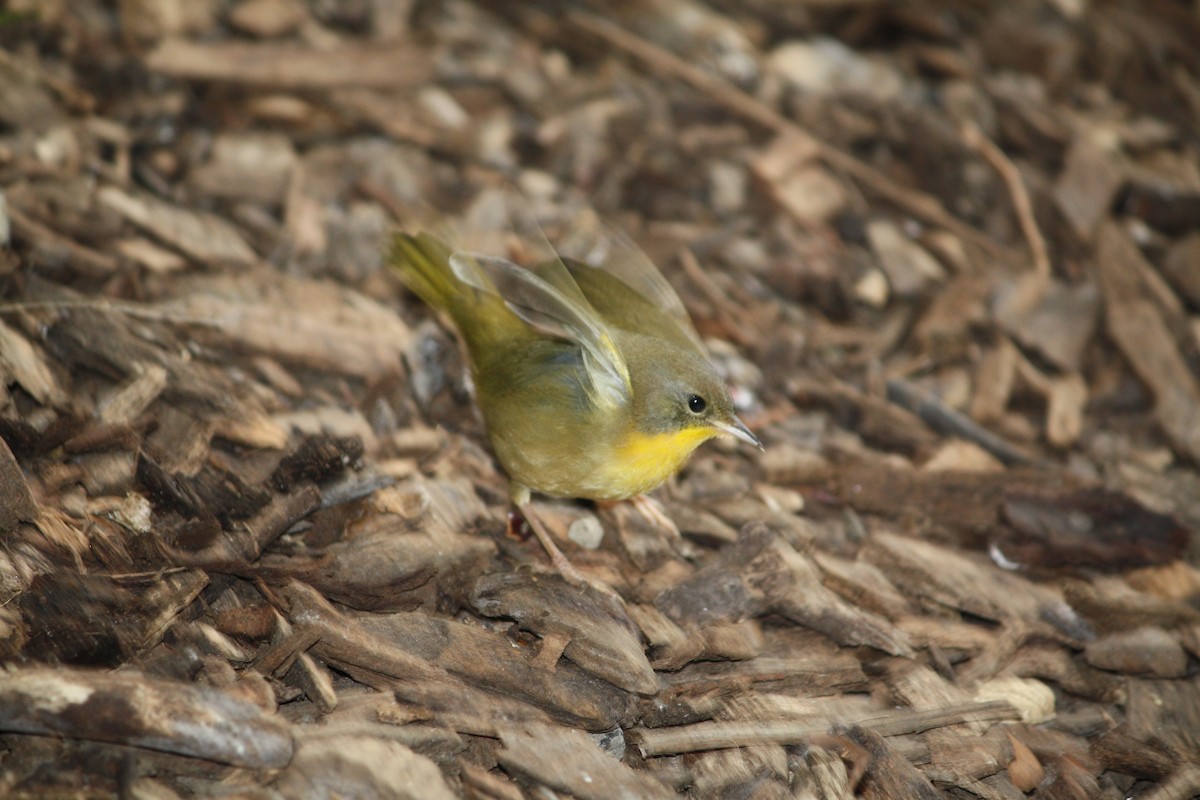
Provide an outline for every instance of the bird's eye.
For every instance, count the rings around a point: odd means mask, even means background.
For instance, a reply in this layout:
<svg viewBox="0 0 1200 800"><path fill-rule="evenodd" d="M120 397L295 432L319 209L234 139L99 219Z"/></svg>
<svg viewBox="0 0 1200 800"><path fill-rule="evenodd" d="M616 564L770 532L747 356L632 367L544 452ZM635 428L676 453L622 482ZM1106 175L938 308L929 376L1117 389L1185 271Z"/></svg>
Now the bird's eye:
<svg viewBox="0 0 1200 800"><path fill-rule="evenodd" d="M695 414L699 414L704 412L707 406L705 399L697 395L690 395L687 401L688 407L691 412Z"/></svg>

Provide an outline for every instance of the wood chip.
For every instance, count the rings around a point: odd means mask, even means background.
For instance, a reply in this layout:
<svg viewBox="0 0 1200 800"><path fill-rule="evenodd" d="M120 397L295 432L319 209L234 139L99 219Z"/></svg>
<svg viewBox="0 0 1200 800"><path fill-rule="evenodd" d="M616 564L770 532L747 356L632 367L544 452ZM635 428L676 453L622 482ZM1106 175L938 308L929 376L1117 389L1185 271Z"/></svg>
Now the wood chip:
<svg viewBox="0 0 1200 800"><path fill-rule="evenodd" d="M945 270L927 251L902 232L896 224L887 220L874 220L868 224L866 233L872 252L886 275L892 294L907 298L922 294L930 284L942 281L945 277Z"/></svg>
<svg viewBox="0 0 1200 800"><path fill-rule="evenodd" d="M748 528L720 562L703 570L660 595L654 603L671 618L688 625L701 625L717 619L736 619L773 612L801 622L846 645L870 645L886 652L897 654L909 652L908 637L881 617L850 605L821 585L819 571L809 558L796 551L762 524Z"/></svg>
<svg viewBox="0 0 1200 800"><path fill-rule="evenodd" d="M991 700L1003 700L1011 704L1020 713L1022 721L1031 724L1039 724L1055 718L1055 695L1052 689L1043 682L1011 676L999 676L979 685L974 692L974 698L982 703Z"/></svg>
<svg viewBox="0 0 1200 800"><path fill-rule="evenodd" d="M0 321L0 367L7 376L19 384L40 403L48 405L62 405L65 401L65 395L63 391L41 352L19 333Z"/></svg>
<svg viewBox="0 0 1200 800"><path fill-rule="evenodd" d="M570 637L563 654L586 670L630 692L647 696L655 694L659 689L659 680L647 660L632 623L612 599L593 590L573 586L557 575L497 575L485 576L478 581L472 593L472 603L479 612L491 617L502 616L513 618L524 627L540 634L561 634Z"/></svg>
<svg viewBox="0 0 1200 800"><path fill-rule="evenodd" d="M228 16L229 23L235 28L261 38L272 38L284 35L292 31L302 24L309 17L303 4L294 0L242 0L231 9Z"/></svg>
<svg viewBox="0 0 1200 800"><path fill-rule="evenodd" d="M1128 234L1114 222L1101 225L1097 236L1096 255L1106 307L1106 328L1124 354L1130 366L1152 391L1156 400L1155 417L1179 452L1193 459L1200 459L1200 384L1187 365L1154 303L1148 299L1138 274L1138 265L1144 263L1144 258Z"/></svg>
<svg viewBox="0 0 1200 800"><path fill-rule="evenodd" d="M167 384L167 370L156 364L142 364L138 374L130 381L100 403L100 421L107 425L113 425L131 422L140 415L161 395Z"/></svg>
<svg viewBox="0 0 1200 800"><path fill-rule="evenodd" d="M965 556L925 541L910 539L876 530L867 544L863 554L904 591L999 622L1014 613L1031 622L1041 619L1043 608L1062 603L1062 599L1051 590L1010 574L997 574ZM1016 603L1014 593L1020 593Z"/></svg>
<svg viewBox="0 0 1200 800"><path fill-rule="evenodd" d="M0 685L0 728L8 732L37 733L146 748L255 769L270 769L285 766L294 755L290 723L214 688L171 681L133 672L98 672L60 668L29 668L8 674Z"/></svg>
<svg viewBox="0 0 1200 800"><path fill-rule="evenodd" d="M341 87L357 87L383 89L402 89L422 84L432 76L433 63L428 54L415 46L346 46L324 49L302 47L291 44L228 42L199 43L180 39L168 39L161 44L145 58L147 69L175 78L243 84L272 89L327 89Z"/></svg>
<svg viewBox="0 0 1200 800"><path fill-rule="evenodd" d="M452 800L457 796L448 786L442 773L434 762L399 743L365 735L345 735L336 738L312 737L299 742L292 760L273 786L285 797L386 797L398 800Z"/></svg>
<svg viewBox="0 0 1200 800"><path fill-rule="evenodd" d="M230 344L287 362L359 377L378 378L396 371L412 335L396 313L352 290L326 282L282 276L276 272L252 271L238 275L210 276L179 287L177 299L162 303L162 309L190 320L205 321L206 332Z"/></svg>
<svg viewBox="0 0 1200 800"><path fill-rule="evenodd" d="M203 212L194 212L151 197L134 195L112 186L101 188L97 196L100 202L160 239L203 264L212 265L226 264L244 266L255 263L258 257L236 230L222 218Z"/></svg>
<svg viewBox="0 0 1200 800"><path fill-rule="evenodd" d="M114 243L114 247L121 256L132 262L140 265L151 272L162 273L176 272L187 266L187 260L175 252L159 246L144 238L125 238Z"/></svg>
<svg viewBox="0 0 1200 800"><path fill-rule="evenodd" d="M755 176L763 183L774 200L796 218L806 222L818 222L837 212L845 203L844 191L819 167L812 165L819 154L811 140L784 133L774 138L752 161L750 167ZM810 196L809 190L815 190Z"/></svg>
<svg viewBox="0 0 1200 800"><path fill-rule="evenodd" d="M0 438L0 532L12 533L20 523L35 520L38 516L38 507L35 501L24 473L4 440Z"/></svg>
<svg viewBox="0 0 1200 800"><path fill-rule="evenodd" d="M424 612L365 616L361 620L364 629L477 685L481 685L499 694L521 699L545 710L560 723L595 731L606 731L618 726L632 710L629 698L612 685L589 674L569 663L559 663L557 654L547 670L526 648L514 647L514 641L504 633L434 618Z"/></svg>
<svg viewBox="0 0 1200 800"><path fill-rule="evenodd" d="M1055 186L1053 195L1060 210L1071 224L1076 234L1085 241L1090 241L1098 225L1112 205L1117 190L1127 176L1117 152L1100 144L1092 135L1084 134L1073 143L1067 153L1065 167Z"/></svg>
<svg viewBox="0 0 1200 800"><path fill-rule="evenodd" d="M1168 681L1145 679L1128 679L1127 719L1129 735L1143 741L1159 741L1180 753L1194 753L1200 744L1200 688L1195 681Z"/></svg>
<svg viewBox="0 0 1200 800"><path fill-rule="evenodd" d="M1100 292L1094 283L1083 283L1073 286L1051 280L1040 294L1040 302L1028 309L1022 301L1019 284L1009 284L998 292L994 307L997 320L1013 338L1027 347L1033 348L1061 370L1073 372L1081 369L1084 350L1092 340L1099 320L1100 304Z"/></svg>
<svg viewBox="0 0 1200 800"><path fill-rule="evenodd" d="M281 135L261 134L226 134L217 137L213 142L209 158L189 173L189 182L199 192L216 197L237 200L246 200L279 206L286 196L292 176L292 171L298 162L291 140Z"/></svg>
<svg viewBox="0 0 1200 800"><path fill-rule="evenodd" d="M509 770L523 774L551 788L585 800L653 800L675 796L673 792L644 773L637 773L605 753L586 735L573 729L527 725L521 728L513 728L501 734L503 748L498 755L500 762Z"/></svg>
<svg viewBox="0 0 1200 800"><path fill-rule="evenodd" d="M1167 632L1157 628L1143 627L1128 631L1111 634L1088 643L1084 652L1087 662L1094 667L1129 674L1166 678L1178 678L1186 674L1188 658L1178 640Z"/></svg>

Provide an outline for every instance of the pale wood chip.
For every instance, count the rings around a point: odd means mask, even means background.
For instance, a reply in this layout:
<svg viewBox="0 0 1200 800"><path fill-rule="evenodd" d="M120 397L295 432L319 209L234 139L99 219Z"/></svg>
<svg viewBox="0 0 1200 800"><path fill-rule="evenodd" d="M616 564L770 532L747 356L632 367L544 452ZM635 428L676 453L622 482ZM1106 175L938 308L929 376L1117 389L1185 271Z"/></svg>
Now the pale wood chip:
<svg viewBox="0 0 1200 800"><path fill-rule="evenodd" d="M158 364L148 363L138 363L138 374L123 386L105 399L99 405L100 421L105 424L113 425L123 423L130 423L146 410L162 393L167 386L168 378L167 370Z"/></svg>
<svg viewBox="0 0 1200 800"><path fill-rule="evenodd" d="M409 329L395 312L355 291L330 282L303 279L264 270L232 275L206 276L176 285L176 299L163 302L163 308L189 319L206 320L208 329L197 334L215 335L229 345L288 363L350 376L376 378L398 371L411 335Z"/></svg>
<svg viewBox="0 0 1200 800"><path fill-rule="evenodd" d="M204 264L219 264L248 265L257 262L257 256L233 226L221 218L207 212L194 212L151 197L135 195L112 186L101 188L97 196L101 203L168 244Z"/></svg>
<svg viewBox="0 0 1200 800"><path fill-rule="evenodd" d="M66 396L39 349L35 348L25 337L0 321L0 367L40 403L47 405L59 405L65 402Z"/></svg>
<svg viewBox="0 0 1200 800"><path fill-rule="evenodd" d="M155 273L165 273L178 271L187 265L187 261L175 252L159 246L147 239L135 237L117 240L113 244L114 249L123 257Z"/></svg>
<svg viewBox="0 0 1200 800"><path fill-rule="evenodd" d="M282 43L211 42L200 43L179 39L170 39L162 43L145 58L147 69L176 78L244 84L268 88L325 89L340 87L365 87L383 89L401 89L423 84L433 76L433 59L426 51L411 44L401 47L394 44L341 46L322 50Z"/></svg>
<svg viewBox="0 0 1200 800"><path fill-rule="evenodd" d="M674 797L675 793L647 774L637 772L601 750L589 736L579 730L532 724L500 732L503 748L498 754L499 761L508 769L528 776L540 783L584 800L652 800Z"/></svg>
<svg viewBox="0 0 1200 800"><path fill-rule="evenodd" d="M1126 357L1132 369L1151 390L1156 398L1155 417L1177 449L1192 459L1200 459L1200 385L1185 361L1155 302L1148 296L1139 275L1139 266L1145 259L1130 237L1116 222L1108 222L1101 226L1097 236L1096 256L1106 307L1107 330Z"/></svg>
<svg viewBox="0 0 1200 800"><path fill-rule="evenodd" d="M310 737L300 741L291 764L282 772L275 786L283 797L385 797L397 800L452 800L457 796L448 787L442 774L434 762L397 742L366 734L352 735L347 732L340 736Z"/></svg>

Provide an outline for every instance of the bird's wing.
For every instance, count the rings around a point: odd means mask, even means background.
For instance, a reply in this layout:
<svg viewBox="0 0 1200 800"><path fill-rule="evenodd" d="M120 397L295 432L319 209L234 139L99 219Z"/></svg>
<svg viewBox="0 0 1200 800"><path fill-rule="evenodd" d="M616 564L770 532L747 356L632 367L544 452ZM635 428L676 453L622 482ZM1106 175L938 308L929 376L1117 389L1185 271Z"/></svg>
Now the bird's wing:
<svg viewBox="0 0 1200 800"><path fill-rule="evenodd" d="M671 340L678 344L703 353L703 346L682 302L660 271L627 234L605 226L588 251L579 258L568 263L571 273L587 298L602 317L617 326ZM612 281L606 281L591 271L602 273L614 279L642 299L644 303L629 302L628 295L616 302L610 298L622 296L621 292L612 292Z"/></svg>
<svg viewBox="0 0 1200 800"><path fill-rule="evenodd" d="M619 405L628 401L632 394L629 372L624 358L616 347L605 323L591 306L562 263L558 261L558 268L547 267L538 274L502 258L474 253L458 252L448 259L457 278L477 289L498 295L517 316L539 331L577 344L581 349L587 375L596 392L596 401L603 405Z"/></svg>

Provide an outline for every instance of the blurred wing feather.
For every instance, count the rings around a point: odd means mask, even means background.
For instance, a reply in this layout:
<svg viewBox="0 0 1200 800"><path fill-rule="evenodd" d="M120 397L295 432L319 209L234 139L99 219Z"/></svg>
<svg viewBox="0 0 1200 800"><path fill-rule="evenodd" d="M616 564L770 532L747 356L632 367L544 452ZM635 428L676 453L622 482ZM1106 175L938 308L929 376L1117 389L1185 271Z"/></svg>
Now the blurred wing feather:
<svg viewBox="0 0 1200 800"><path fill-rule="evenodd" d="M663 315L678 328L679 335L677 343L685 344L699 352L703 352L702 342L680 298L656 266L627 234L604 225L603 231L597 235L589 251L580 258L578 267L573 263L572 273L578 278L585 293L592 299L587 290L591 280L578 274L581 268L589 268L602 271L618 281ZM661 323L656 323L657 330L644 331L657 335L663 335ZM621 309L599 309L601 314L620 313ZM627 320L632 324L636 318L630 313Z"/></svg>
<svg viewBox="0 0 1200 800"><path fill-rule="evenodd" d="M503 258L479 254L459 252L450 257L450 266L458 278L476 289L498 295L517 316L539 331L577 344L581 349L588 378L595 389L597 402L603 405L619 405L631 398L631 383L626 363L613 341L604 322L590 305L563 265L559 262L560 273L544 277Z"/></svg>

